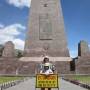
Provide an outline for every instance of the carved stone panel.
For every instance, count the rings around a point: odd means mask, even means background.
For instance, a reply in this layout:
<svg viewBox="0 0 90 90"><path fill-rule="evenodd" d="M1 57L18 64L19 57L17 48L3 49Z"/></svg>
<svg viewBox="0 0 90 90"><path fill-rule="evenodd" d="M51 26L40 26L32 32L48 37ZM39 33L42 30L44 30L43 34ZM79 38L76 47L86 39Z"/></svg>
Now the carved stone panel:
<svg viewBox="0 0 90 90"><path fill-rule="evenodd" d="M51 21L48 14L41 14L39 17L39 39L42 40L52 40L52 28Z"/></svg>

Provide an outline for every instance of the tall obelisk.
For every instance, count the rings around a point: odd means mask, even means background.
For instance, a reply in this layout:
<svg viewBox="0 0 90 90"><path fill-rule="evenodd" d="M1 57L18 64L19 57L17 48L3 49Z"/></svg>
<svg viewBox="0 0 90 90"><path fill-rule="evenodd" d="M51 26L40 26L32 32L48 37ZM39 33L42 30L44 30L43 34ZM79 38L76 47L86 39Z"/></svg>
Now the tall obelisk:
<svg viewBox="0 0 90 90"><path fill-rule="evenodd" d="M26 37L25 46L24 52L25 56L34 57L39 57L45 55L47 55L53 57L69 57L69 50L68 52L66 37L64 29L64 22L63 18L61 5L60 0L32 0L31 3L30 13L29 18L28 29Z"/></svg>

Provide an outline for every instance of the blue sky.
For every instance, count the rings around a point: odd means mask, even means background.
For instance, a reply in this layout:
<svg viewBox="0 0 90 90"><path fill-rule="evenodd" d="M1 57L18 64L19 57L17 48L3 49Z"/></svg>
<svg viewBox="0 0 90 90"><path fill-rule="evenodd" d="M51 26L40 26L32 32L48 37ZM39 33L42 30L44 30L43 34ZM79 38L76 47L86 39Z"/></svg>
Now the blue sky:
<svg viewBox="0 0 90 90"><path fill-rule="evenodd" d="M0 43L3 44L7 41L12 40L15 45L16 48L23 49L24 45L25 35L25 33L27 29L28 17L30 6L30 1L32 0L0 0ZM78 44L80 40L84 40L88 42L90 46L90 0L61 0L62 7L64 19L66 35L67 35L68 47L70 51L71 56L73 57L77 56L77 50Z"/></svg>

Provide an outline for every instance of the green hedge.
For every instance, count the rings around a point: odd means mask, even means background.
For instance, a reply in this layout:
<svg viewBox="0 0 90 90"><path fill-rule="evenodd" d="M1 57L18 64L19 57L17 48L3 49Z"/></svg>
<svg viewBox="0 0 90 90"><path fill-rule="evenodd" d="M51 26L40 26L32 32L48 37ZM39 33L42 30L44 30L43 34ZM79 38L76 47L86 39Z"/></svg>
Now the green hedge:
<svg viewBox="0 0 90 90"><path fill-rule="evenodd" d="M16 80L20 80L24 78L25 77L9 77L5 76L7 77L3 76L5 77L1 76L0 79L0 84L7 82Z"/></svg>

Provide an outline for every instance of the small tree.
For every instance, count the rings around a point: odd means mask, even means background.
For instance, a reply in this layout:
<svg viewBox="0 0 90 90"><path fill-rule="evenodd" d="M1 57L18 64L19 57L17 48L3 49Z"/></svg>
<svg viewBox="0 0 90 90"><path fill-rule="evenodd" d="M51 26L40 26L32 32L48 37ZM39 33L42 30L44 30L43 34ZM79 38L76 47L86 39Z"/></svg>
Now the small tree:
<svg viewBox="0 0 90 90"><path fill-rule="evenodd" d="M23 51L18 49L16 49L15 51L15 55L18 59L19 58L23 56Z"/></svg>
<svg viewBox="0 0 90 90"><path fill-rule="evenodd" d="M0 57L1 57L3 52L4 46L0 44Z"/></svg>
<svg viewBox="0 0 90 90"><path fill-rule="evenodd" d="M17 57L19 58L23 56L23 51L22 53L19 49Z"/></svg>

